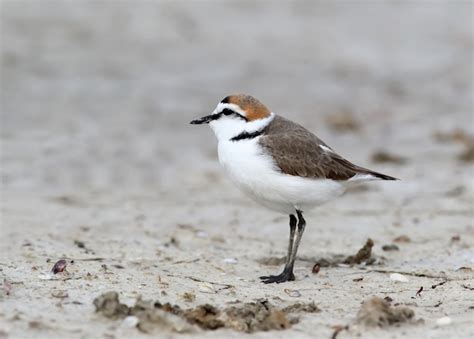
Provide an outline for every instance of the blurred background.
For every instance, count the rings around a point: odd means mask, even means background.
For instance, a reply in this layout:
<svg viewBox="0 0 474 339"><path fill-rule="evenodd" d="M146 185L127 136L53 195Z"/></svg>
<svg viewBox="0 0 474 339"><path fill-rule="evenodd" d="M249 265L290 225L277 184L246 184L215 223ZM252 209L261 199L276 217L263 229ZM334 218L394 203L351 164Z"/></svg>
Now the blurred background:
<svg viewBox="0 0 474 339"><path fill-rule="evenodd" d="M471 1L398 1L382 3L377 1L295 1L291 2L249 1L2 1L1 22L1 136L2 190L55 192L85 190L161 190L165 191L220 182L224 175L216 160L216 142L210 129L188 125L191 119L208 114L222 98L231 93L253 94L275 112L303 124L352 161L404 178L414 185L428 175L443 189L466 183L472 174L473 90L473 6Z"/></svg>
<svg viewBox="0 0 474 339"><path fill-rule="evenodd" d="M472 337L472 303L458 278L472 281L474 262L474 142L473 83L474 37L472 1L104 1L30 1L1 1L0 148L1 179L0 228L0 305L0 333L14 337L137 337L136 328L114 329L110 322L95 318L92 301L101 291L114 290L130 301L138 296L188 307L181 294L186 291L196 291L196 303L223 305L229 301L268 298L277 305L285 301L314 300L323 312L305 318L290 335L331 337L336 324L349 324L366 296L386 294L416 310L416 316L426 320L424 325L394 328L391 337ZM305 214L308 224L298 255L295 284L287 287L302 289L300 300L284 292L283 287L260 285L256 276L278 272L270 262L286 255L288 234L287 217L257 207L231 184L217 160L215 137L209 127L190 125L190 120L209 114L225 96L243 92L257 97L273 111L306 126L342 155L359 165L403 179L396 182L375 182L357 188L336 201ZM388 274L343 267L322 267L317 277L310 272L315 262L355 254L370 236L378 268L410 274L408 284L390 280ZM54 263L61 258L75 259L68 265L72 280L46 281ZM199 287L201 280L236 285L236 289L211 294ZM452 280L432 293L415 294L420 286L438 286ZM435 320L448 315L454 318L452 326L437 326ZM363 337L378 338L381 332L363 333ZM359 275L364 277L364 286L354 282Z"/></svg>

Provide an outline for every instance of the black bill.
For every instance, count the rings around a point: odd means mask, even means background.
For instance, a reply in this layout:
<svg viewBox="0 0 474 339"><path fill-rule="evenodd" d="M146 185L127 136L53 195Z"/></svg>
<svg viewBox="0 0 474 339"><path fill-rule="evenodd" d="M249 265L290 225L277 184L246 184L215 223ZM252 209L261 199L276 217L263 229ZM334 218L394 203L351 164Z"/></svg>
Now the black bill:
<svg viewBox="0 0 474 339"><path fill-rule="evenodd" d="M190 124L200 124L209 123L209 122L218 118L217 115L209 115L201 118L197 119L191 121Z"/></svg>

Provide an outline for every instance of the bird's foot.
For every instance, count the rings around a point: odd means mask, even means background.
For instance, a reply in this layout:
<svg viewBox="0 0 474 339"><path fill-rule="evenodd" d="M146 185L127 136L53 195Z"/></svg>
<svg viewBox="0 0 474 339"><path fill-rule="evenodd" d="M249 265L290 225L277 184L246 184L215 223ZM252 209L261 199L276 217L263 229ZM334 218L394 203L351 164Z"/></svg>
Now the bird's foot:
<svg viewBox="0 0 474 339"><path fill-rule="evenodd" d="M281 283L289 281L294 281L295 277L292 271L288 270L284 270L281 274L277 275L263 276L260 277L261 281L266 284L273 283Z"/></svg>

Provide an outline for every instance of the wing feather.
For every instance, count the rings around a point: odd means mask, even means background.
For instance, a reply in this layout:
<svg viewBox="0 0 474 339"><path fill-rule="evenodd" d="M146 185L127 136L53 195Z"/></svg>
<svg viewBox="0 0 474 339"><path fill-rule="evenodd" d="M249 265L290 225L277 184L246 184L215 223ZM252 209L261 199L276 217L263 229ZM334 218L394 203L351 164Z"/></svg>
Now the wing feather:
<svg viewBox="0 0 474 339"><path fill-rule="evenodd" d="M358 174L369 174L382 179L389 180L394 180L394 178L357 166L336 153L320 139L303 127L277 115L265 131L265 133L259 140L260 145L271 154L276 164L282 172L291 175L312 178L325 178L335 180L348 180Z"/></svg>

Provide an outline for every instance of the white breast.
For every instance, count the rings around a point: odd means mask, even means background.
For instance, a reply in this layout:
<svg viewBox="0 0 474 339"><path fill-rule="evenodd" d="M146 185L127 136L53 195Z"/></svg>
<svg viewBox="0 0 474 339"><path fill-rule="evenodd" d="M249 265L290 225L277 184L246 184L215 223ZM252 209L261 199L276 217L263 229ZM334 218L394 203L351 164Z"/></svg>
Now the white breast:
<svg viewBox="0 0 474 339"><path fill-rule="evenodd" d="M281 173L271 156L258 143L259 137L253 139L234 141L220 139L218 145L218 154L220 162L230 175L232 181L245 193L256 201L269 208L287 214L294 213L296 209L304 211L333 199L343 193L344 187L336 181L325 179L310 179Z"/></svg>

